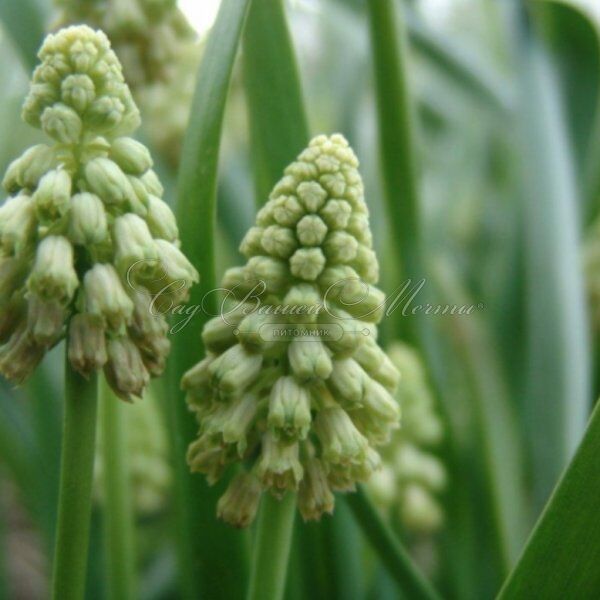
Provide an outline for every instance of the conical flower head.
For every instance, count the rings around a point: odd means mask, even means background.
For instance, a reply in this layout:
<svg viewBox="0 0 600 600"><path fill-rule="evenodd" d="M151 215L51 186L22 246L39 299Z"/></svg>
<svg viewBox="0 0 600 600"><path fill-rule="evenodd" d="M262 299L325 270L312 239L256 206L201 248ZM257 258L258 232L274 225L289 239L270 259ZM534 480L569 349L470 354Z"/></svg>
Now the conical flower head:
<svg viewBox="0 0 600 600"><path fill-rule="evenodd" d="M240 246L248 260L245 266L228 270L222 284L227 291L223 314L208 322L202 335L208 356L184 376L183 387L188 390L188 403L196 413L200 427L198 440L190 445L188 459L192 470L206 474L210 482L217 481L232 462L244 462L248 476L236 478L228 498L252 498L255 503L257 485L278 496L290 491L299 491L299 508L305 519L316 519L333 509L333 491L352 491L356 482L367 480L380 463L375 447L386 442L392 430L398 426L399 410L393 395L399 374L376 342L377 326L383 314L385 297L375 286L379 268L373 248L357 157L341 135L316 137L284 173ZM227 501L227 509L218 513L232 524L247 524L256 507L237 503Z"/></svg>
<svg viewBox="0 0 600 600"><path fill-rule="evenodd" d="M388 357L401 373L401 378L397 393L403 416L402 427L394 433L390 442L382 452L383 467L370 481L369 486L376 501L387 510L396 512L406 529L419 533L430 533L442 526L444 514L437 497L446 484L446 468L434 451L443 438L443 424L436 411L435 405L420 357L416 351L405 344L395 342L388 350Z"/></svg>
<svg viewBox="0 0 600 600"><path fill-rule="evenodd" d="M162 293L171 305L181 301L198 275L180 251L174 216L161 198L162 188L152 168L150 153L142 144L127 136L139 126L140 118L119 63L104 33L82 26L67 28L47 37L39 53L41 64L36 68L23 110L24 120L47 133L52 142L31 147L9 166L2 184L10 196L0 209L0 344L0 372L17 383L27 378L46 352L67 334L71 365L85 375L103 367L115 392L127 400L130 395L140 395L150 376L161 373L169 347L166 319L151 309ZM176 278L178 285L167 285Z"/></svg>
<svg viewBox="0 0 600 600"><path fill-rule="evenodd" d="M54 0L59 12L56 21L59 26L83 23L106 32L120 61L134 97L144 116L145 123L150 125L145 132L152 137L154 147L175 163L178 161L183 137L187 124L194 88L195 76L201 55L202 46L195 31L178 7L176 0Z"/></svg>

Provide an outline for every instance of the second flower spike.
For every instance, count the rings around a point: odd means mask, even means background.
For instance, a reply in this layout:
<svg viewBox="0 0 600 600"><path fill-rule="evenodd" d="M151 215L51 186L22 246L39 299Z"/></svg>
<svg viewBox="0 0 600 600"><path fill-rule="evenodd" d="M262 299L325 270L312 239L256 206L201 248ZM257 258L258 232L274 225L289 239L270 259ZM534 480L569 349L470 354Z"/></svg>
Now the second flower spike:
<svg viewBox="0 0 600 600"><path fill-rule="evenodd" d="M102 367L112 388L121 397L140 396L150 377L162 373L169 349L166 318L156 310L158 295L170 307L184 300L191 285L198 280L198 274L180 251L174 216L162 197L162 187L152 168L152 160L146 147L128 136L140 125L139 113L123 76L121 66L104 34L84 26L72 26L47 37L39 53L40 65L36 68L23 110L23 120L43 131L52 141L32 147L9 166L2 185L11 196L0 209L0 343L0 372L17 384L28 378L47 350L67 336L70 364L85 376Z"/></svg>
<svg viewBox="0 0 600 600"><path fill-rule="evenodd" d="M377 344L377 324L383 316L385 297L376 287L379 266L374 252L357 158L342 135L316 137L285 172L241 244L241 250L248 260L245 266L228 270L222 284L227 292L222 315L208 322L203 333L207 357L184 376L183 386L188 392L188 403L195 412L200 426L198 439L189 446L188 459L191 469L205 474L211 484L220 478L229 465L242 462L245 470L236 476L219 502L218 515L235 526L245 526L253 520L263 490L278 496L298 491L298 505L304 519L317 519L334 508L334 491L353 491L356 482L365 481L381 462L375 447L386 442L399 420L399 410L393 394L400 375Z"/></svg>

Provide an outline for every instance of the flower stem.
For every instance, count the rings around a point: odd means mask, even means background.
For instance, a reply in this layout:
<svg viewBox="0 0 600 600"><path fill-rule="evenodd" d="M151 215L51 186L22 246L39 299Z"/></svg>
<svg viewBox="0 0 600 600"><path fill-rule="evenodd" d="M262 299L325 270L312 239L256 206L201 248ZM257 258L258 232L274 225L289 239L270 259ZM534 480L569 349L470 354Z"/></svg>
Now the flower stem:
<svg viewBox="0 0 600 600"><path fill-rule="evenodd" d="M67 360L65 378L65 397L62 452L57 531L53 580L53 600L79 600L84 597L91 507L91 497L96 428L97 406L97 379L94 374L87 380L72 370Z"/></svg>
<svg viewBox="0 0 600 600"><path fill-rule="evenodd" d="M280 600L284 595L288 562L290 552L296 506L296 494L288 493L281 501L266 493L262 501L254 546L253 559L247 600Z"/></svg>
<svg viewBox="0 0 600 600"><path fill-rule="evenodd" d="M117 599L135 598L135 560L133 514L131 498L131 484L127 459L126 438L127 433L126 412L127 406L115 397L103 377L100 386L100 429L103 465L103 481L105 498L104 525L105 531L108 598Z"/></svg>
<svg viewBox="0 0 600 600"><path fill-rule="evenodd" d="M406 551L394 535L385 525L362 488L358 487L356 493L347 494L346 499L352 511L364 534L377 553L382 563L388 570L391 576L395 579L406 596L414 600L431 600L439 598L436 592L415 565Z"/></svg>

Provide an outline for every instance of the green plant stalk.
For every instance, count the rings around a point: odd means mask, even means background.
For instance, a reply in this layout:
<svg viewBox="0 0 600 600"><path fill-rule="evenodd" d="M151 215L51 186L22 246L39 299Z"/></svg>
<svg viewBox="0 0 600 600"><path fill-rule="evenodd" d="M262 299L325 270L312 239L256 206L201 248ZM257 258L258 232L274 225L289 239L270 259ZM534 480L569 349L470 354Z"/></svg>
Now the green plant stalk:
<svg viewBox="0 0 600 600"><path fill-rule="evenodd" d="M377 553L382 563L407 597L413 600L430 600L439 598L438 594L412 561L410 557L398 540L381 519L362 487L359 486L356 492L347 495L345 499L362 529L364 534Z"/></svg>
<svg viewBox="0 0 600 600"><path fill-rule="evenodd" d="M45 34L45 16L40 3L35 0L24 0L17 2L13 0L0 0L0 19L3 24L3 31L8 35L18 51L25 67L28 72L34 71L37 61L37 53Z"/></svg>
<svg viewBox="0 0 600 600"><path fill-rule="evenodd" d="M600 495L600 463L598 459L600 452L600 403L593 412L583 440L574 458L560 480L534 529L532 534L518 563L500 592L499 598L503 600L527 598L596 598L600 585L600 521L598 517L598 499Z"/></svg>
<svg viewBox="0 0 600 600"><path fill-rule="evenodd" d="M179 390L181 375L202 358L203 351L200 334L205 322L217 313L218 303L215 294L210 292L216 288L214 240L219 149L225 108L232 72L250 0L224 0L210 34L199 70L190 119L185 138L178 183L177 212L183 251L202 276L200 284L192 288L189 307L200 307L184 328L174 330L172 359L169 363L170 401L170 431L177 491L178 542L177 547L183 593L187 599L197 598L199 594L213 599L239 597L243 594L246 574L244 539L243 534L215 520L215 507L222 486L209 487L202 476L190 474L186 461L187 446L195 437L197 426L186 407L183 394Z"/></svg>
<svg viewBox="0 0 600 600"><path fill-rule="evenodd" d="M136 597L135 569L136 565L134 541L134 517L131 492L131 482L128 461L127 434L127 406L114 395L103 376L100 383L100 427L103 473L103 488L105 505L103 513L104 524L107 597L112 600L124 600Z"/></svg>
<svg viewBox="0 0 600 600"><path fill-rule="evenodd" d="M57 528L53 575L52 596L54 600L80 600L84 597L89 537L97 413L97 378L94 374L87 380L72 370L67 358L65 377L65 397L61 470Z"/></svg>
<svg viewBox="0 0 600 600"><path fill-rule="evenodd" d="M524 199L525 253L527 277L527 299L529 367L526 406L533 458L534 498L537 510L541 510L562 471L575 451L583 433L590 406L591 369L583 277L580 268L579 237L577 208L580 204L573 157L568 140L562 105L556 85L555 74L546 49L536 33L535 20L528 17L527 9L523 8L520 41L521 90L520 111L523 178L526 195Z"/></svg>
<svg viewBox="0 0 600 600"><path fill-rule="evenodd" d="M397 13L395 0L375 0L367 2L375 77L380 154L383 176L383 182L391 235L396 244L396 254L399 267L397 279L393 283L397 288L406 280L418 281L425 276L422 265L420 209L417 176L414 115L413 104L410 93L406 70L407 41L403 21ZM417 320L413 317L399 318L400 310L395 310L392 323L409 343L417 343Z"/></svg>
<svg viewBox="0 0 600 600"><path fill-rule="evenodd" d="M287 493L281 501L266 493L262 501L254 544L253 557L247 600L281 600L285 590L286 577L296 510L296 494Z"/></svg>
<svg viewBox="0 0 600 600"><path fill-rule="evenodd" d="M261 206L267 201L269 193L287 166L308 143L309 129L305 113L299 76L282 0L253 0L245 28L243 40L244 56L244 79L248 109L257 206Z"/></svg>

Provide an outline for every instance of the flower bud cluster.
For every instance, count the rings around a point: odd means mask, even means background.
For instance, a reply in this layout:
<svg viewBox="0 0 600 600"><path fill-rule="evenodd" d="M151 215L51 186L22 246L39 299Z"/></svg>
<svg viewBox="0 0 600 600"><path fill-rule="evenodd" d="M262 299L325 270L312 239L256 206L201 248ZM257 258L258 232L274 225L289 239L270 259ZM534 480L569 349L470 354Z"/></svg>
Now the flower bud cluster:
<svg viewBox="0 0 600 600"><path fill-rule="evenodd" d="M356 482L366 481L381 462L375 447L386 442L399 420L399 407L393 395L400 375L376 342L376 326L383 314L385 296L375 286L379 267L372 247L371 233L357 158L342 135L316 137L283 174L240 246L247 259L246 266L228 270L222 285L228 292L229 310L206 324L203 334L207 357L184 375L183 386L188 392L188 403L200 423L199 438L189 446L188 459L192 471L204 473L211 484L218 480L231 463L243 462L247 470L236 476L218 504L218 515L235 526L246 526L255 516L262 490L280 496L288 492L298 492L298 505L304 519L317 519L334 508L334 491L353 491Z"/></svg>
<svg viewBox="0 0 600 600"><path fill-rule="evenodd" d="M178 7L175 0L61 0L54 0L60 12L57 21L59 26L81 23L103 30L111 41L112 47L122 63L125 76L132 90L134 97L144 116L144 122L155 146L172 161L178 160L194 91L195 77L201 54L202 46L196 33Z"/></svg>
<svg viewBox="0 0 600 600"><path fill-rule="evenodd" d="M169 449L165 425L157 400L149 390L144 393L144 401L128 406L123 416L126 420L126 433L127 463L131 485L132 503L137 514L151 516L166 508L172 483L172 472L169 459ZM98 435L97 448L94 475L94 493L99 502L103 502L105 486L103 480L105 467L103 459L103 445L104 436Z"/></svg>
<svg viewBox="0 0 600 600"><path fill-rule="evenodd" d="M173 214L161 198L163 189L152 167L152 160L145 146L128 136L140 125L139 113L124 80L120 65L105 35L86 26L68 27L47 37L39 53L41 64L36 68L23 111L23 120L45 132L53 142L32 147L10 164L2 184L10 196L0 210L0 344L0 373L19 384L29 376L46 351L62 339L68 326L69 358L73 367L86 376L102 367L114 391L124 399L140 394L151 376L161 374L169 348L165 317L151 313L154 299L163 292L173 304L182 301L198 275L179 249L178 232Z"/></svg>
<svg viewBox="0 0 600 600"><path fill-rule="evenodd" d="M395 342L388 350L388 355L401 374L397 395L402 411L402 428L394 432L390 444L382 451L383 467L369 482L369 488L376 501L389 512L395 512L406 530L418 533L430 533L440 528L443 522L443 511L436 496L443 490L446 484L446 471L444 465L432 451L443 439L443 424L435 410L434 401L427 383L420 357L411 347Z"/></svg>

